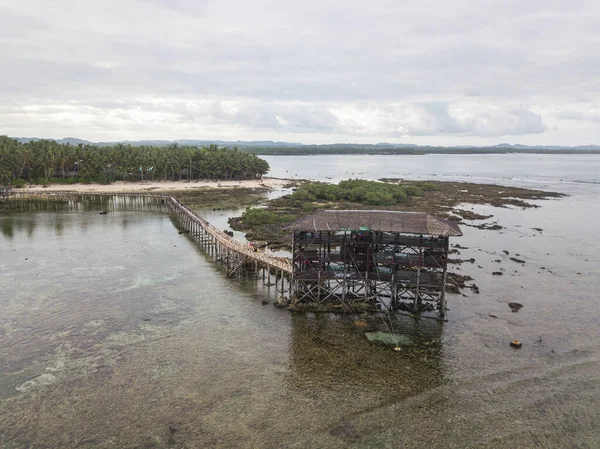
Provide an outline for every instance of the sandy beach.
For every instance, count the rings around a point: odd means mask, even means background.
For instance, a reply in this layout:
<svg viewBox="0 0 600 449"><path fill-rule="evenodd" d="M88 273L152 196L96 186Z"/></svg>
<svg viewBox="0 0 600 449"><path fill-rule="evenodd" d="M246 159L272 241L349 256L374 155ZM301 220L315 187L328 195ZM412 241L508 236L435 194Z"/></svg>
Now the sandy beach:
<svg viewBox="0 0 600 449"><path fill-rule="evenodd" d="M103 193L116 193L125 192L132 193L137 192L160 191L172 191L191 190L205 188L234 188L238 187L247 188L265 188L275 189L280 188L289 183L288 180L276 178L264 178L260 180L246 180L240 181L236 180L226 181L161 181L127 182L119 181L109 184L99 184L95 183L66 185L62 184L52 184L45 187L38 185L34 185L27 187L23 190L31 191L50 192L54 191L84 193L94 192Z"/></svg>

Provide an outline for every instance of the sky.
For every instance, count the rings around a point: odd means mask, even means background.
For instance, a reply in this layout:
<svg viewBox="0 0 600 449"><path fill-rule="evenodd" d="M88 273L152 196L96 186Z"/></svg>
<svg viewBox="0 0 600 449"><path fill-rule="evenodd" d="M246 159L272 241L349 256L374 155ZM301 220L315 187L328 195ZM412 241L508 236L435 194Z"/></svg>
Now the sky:
<svg viewBox="0 0 600 449"><path fill-rule="evenodd" d="M389 142L440 145L490 145L507 142L534 145L600 145L600 0L302 0L0 0L0 135L53 138L76 137L96 141L171 139L270 140L310 143L356 142L363 143Z"/></svg>

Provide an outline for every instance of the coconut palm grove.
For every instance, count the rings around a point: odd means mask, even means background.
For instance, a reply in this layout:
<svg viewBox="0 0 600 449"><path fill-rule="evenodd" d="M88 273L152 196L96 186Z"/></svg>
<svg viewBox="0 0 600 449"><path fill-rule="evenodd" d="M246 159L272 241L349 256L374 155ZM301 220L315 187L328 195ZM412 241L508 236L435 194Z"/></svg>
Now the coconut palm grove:
<svg viewBox="0 0 600 449"><path fill-rule="evenodd" d="M243 152L236 148L225 148L212 145L205 147L171 145L167 146L133 146L121 143L107 146L80 144L76 145L62 144L52 140L34 140L23 143L6 136L0 136L0 184L18 186L28 183L42 184L55 183L95 182L108 183L119 180L129 181L160 180L230 180L259 179L269 171L269 164L254 154Z"/></svg>

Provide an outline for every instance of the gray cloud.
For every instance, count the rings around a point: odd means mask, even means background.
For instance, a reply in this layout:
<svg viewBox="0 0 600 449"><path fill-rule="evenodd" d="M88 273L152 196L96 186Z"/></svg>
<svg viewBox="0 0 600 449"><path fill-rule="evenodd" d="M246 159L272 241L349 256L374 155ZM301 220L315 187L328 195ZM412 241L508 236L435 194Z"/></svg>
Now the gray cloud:
<svg viewBox="0 0 600 449"><path fill-rule="evenodd" d="M555 113L554 117L564 120L568 120L578 122L584 122L600 123L600 103L594 107L588 109L576 110L561 110Z"/></svg>
<svg viewBox="0 0 600 449"><path fill-rule="evenodd" d="M66 134L106 140L114 137L141 138L292 138L296 134L306 141L362 140L376 141L382 138L421 139L433 143L487 143L493 140L570 144L598 142L597 109L600 90L600 29L600 3L580 0L567 3L557 0L458 2L377 0L369 3L309 0L302 2L187 0L106 0L102 2L75 2L71 0L5 0L0 7L0 47L7 70L0 71L0 133L59 137Z"/></svg>

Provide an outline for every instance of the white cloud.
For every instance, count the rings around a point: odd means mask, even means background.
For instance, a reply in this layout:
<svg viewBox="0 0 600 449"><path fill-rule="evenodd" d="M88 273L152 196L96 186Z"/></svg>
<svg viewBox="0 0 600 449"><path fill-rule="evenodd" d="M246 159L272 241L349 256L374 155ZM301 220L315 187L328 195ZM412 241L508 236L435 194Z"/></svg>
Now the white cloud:
<svg viewBox="0 0 600 449"><path fill-rule="evenodd" d="M600 2L581 0L482 1L376 0L370 3L308 0L304 2L188 0L106 0L102 2L76 2L72 0L4 0L0 6L0 49L6 70L0 71L0 134L60 137L68 134L93 139L181 138L261 139L265 137L324 142L338 140L376 141L385 139L422 140L433 144L531 140L543 144L598 143L597 115L600 92Z"/></svg>

